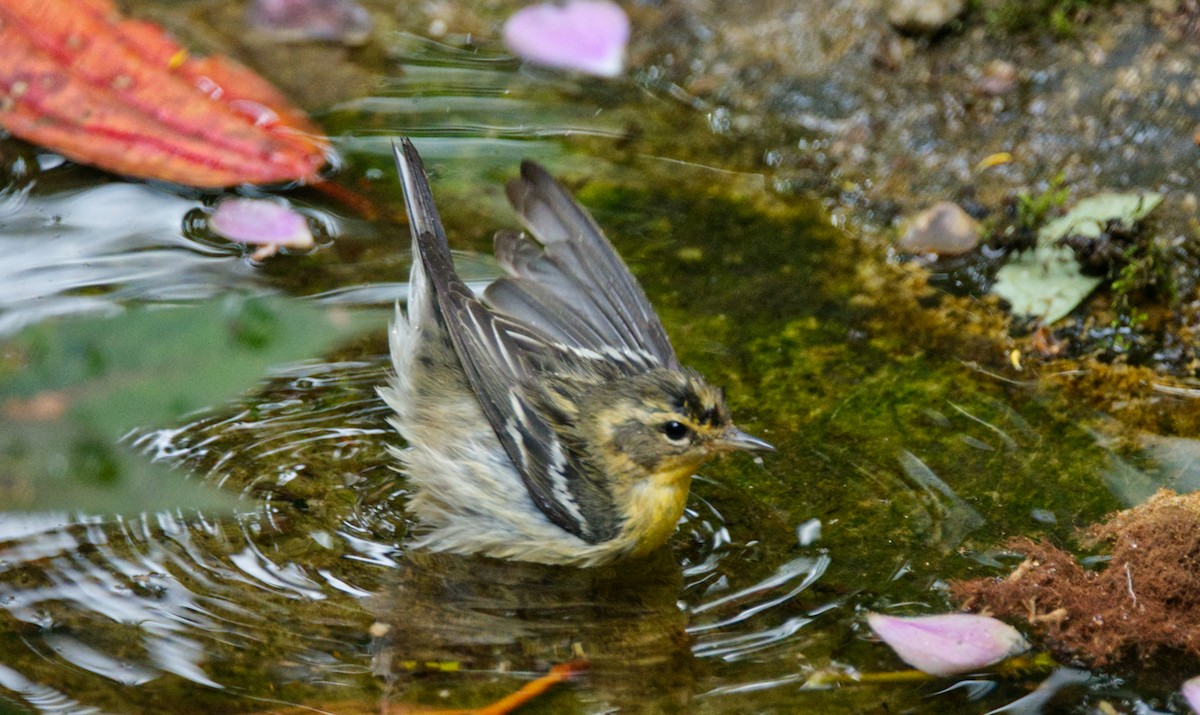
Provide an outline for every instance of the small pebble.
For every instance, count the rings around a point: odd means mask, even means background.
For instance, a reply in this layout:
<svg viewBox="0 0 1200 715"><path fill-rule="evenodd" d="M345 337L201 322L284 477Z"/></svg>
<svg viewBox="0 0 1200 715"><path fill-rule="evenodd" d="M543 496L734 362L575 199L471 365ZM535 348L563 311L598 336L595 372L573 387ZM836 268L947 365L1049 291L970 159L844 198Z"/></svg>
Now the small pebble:
<svg viewBox="0 0 1200 715"><path fill-rule="evenodd" d="M980 241L980 228L978 223L954 202L941 202L919 214L909 222L908 227L896 244L898 250L908 253L932 253L942 256L955 256L967 253L975 249Z"/></svg>
<svg viewBox="0 0 1200 715"><path fill-rule="evenodd" d="M872 63L877 67L886 71L895 72L902 66L905 58L905 51L902 38L897 37L894 33L883 33L876 46L875 51L872 56Z"/></svg>
<svg viewBox="0 0 1200 715"><path fill-rule="evenodd" d="M1053 511L1046 509L1036 508L1031 510L1031 516L1037 523L1052 525L1057 523L1057 518Z"/></svg>
<svg viewBox="0 0 1200 715"><path fill-rule="evenodd" d="M390 631L390 625L379 621L372 623L368 630L368 635L373 638L381 638L387 635Z"/></svg>
<svg viewBox="0 0 1200 715"><path fill-rule="evenodd" d="M1012 63L1001 60L992 60L983 69L982 75L975 85L978 92L988 96L997 96L1009 93L1017 86L1017 69Z"/></svg>
<svg viewBox="0 0 1200 715"><path fill-rule="evenodd" d="M932 35L937 33L962 13L965 8L965 0L888 0L885 4L888 22L901 32L920 35Z"/></svg>

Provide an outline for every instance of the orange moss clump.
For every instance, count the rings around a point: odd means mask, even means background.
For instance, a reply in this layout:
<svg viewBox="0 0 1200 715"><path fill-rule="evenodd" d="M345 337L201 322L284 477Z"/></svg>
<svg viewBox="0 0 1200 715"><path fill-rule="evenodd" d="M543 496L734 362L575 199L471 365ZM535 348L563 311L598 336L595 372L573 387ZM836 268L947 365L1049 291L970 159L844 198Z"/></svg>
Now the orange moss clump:
<svg viewBox="0 0 1200 715"><path fill-rule="evenodd" d="M1133 657L1143 658L1164 649L1200 657L1200 533L1200 493L1181 495L1162 489L1144 504L1112 515L1107 522L1089 528L1081 534L1084 544L1109 544L1112 558L1101 570L1085 570L1070 553L1047 543L1018 538L1009 545L1027 557L1012 574L1002 579L980 579L951 583L951 594L969 610L984 611L1001 617L1025 619L1043 637L1045 646L1061 657L1099 666Z"/></svg>

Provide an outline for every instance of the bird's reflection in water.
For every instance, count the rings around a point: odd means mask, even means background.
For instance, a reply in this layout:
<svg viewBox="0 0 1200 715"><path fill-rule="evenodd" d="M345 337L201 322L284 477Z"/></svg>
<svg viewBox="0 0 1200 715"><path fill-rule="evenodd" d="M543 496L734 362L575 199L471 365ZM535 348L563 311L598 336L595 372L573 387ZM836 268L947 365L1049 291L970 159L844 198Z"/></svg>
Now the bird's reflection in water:
<svg viewBox="0 0 1200 715"><path fill-rule="evenodd" d="M627 712L657 712L685 705L694 689L695 665L685 630L686 618L677 601L683 587L682 574L669 549L660 549L650 556L592 570L423 552L411 552L393 582L366 603L376 618L376 675L392 683L392 702L419 703L430 675L440 669L494 672L515 671L544 672L555 663L584 657L590 664L586 688L578 691L591 704Z"/></svg>

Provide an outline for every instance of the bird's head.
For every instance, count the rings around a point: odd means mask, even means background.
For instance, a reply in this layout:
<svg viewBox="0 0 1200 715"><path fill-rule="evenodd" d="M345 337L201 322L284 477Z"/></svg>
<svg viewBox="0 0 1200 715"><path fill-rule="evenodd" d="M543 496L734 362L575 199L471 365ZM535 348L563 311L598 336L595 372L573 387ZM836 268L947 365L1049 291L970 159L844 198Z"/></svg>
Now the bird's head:
<svg viewBox="0 0 1200 715"><path fill-rule="evenodd" d="M719 453L738 450L772 451L771 445L740 430L733 422L722 390L708 384L701 375L691 370L656 369L635 376L619 378L608 384L595 404L585 413L590 415L585 429L600 460L610 463L615 473L638 474L666 481L683 480L689 477L705 462Z"/></svg>

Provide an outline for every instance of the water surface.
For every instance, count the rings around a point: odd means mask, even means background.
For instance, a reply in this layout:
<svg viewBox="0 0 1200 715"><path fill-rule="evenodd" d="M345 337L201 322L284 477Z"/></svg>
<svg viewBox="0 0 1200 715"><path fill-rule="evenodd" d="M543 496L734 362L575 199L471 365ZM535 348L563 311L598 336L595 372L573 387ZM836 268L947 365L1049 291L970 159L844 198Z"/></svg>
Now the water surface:
<svg viewBox="0 0 1200 715"><path fill-rule="evenodd" d="M406 483L386 449L401 444L375 391L387 376L386 339L378 326L300 362L277 364L241 398L215 401L172 421L140 423L122 439L147 463L173 463L197 481L245 498L237 512L177 508L114 517L75 503L55 513L4 514L0 524L0 712L379 712L385 702L461 708L487 703L558 663L586 655L592 673L530 706L528 712L988 712L1020 698L1052 674L1046 671L929 682L873 683L869 674L895 672L904 666L864 633L863 611L944 611L947 578L1002 573L1016 561L997 546L1013 533L1064 537L1157 480L1114 457L1068 406L1028 384L978 368L954 322L924 317L901 276L808 198L773 192L771 177L700 110L631 80L605 84L525 69L493 47L457 46L400 33L387 35L384 86L319 113L344 157L343 175L383 209L381 219L368 221L308 190L287 194L319 228L317 248L259 263L202 229L213 196L118 181L7 140L2 150L25 158L24 170L10 170L0 209L0 334L10 336L68 315L106 322L117 340L131 311L189 304L231 294L252 294L376 315L404 296L409 257L390 154L394 136L410 134L426 159L463 274L480 286L496 271L487 254L493 230L516 225L501 188L523 157L545 162L592 209L657 305L683 359L727 387L739 422L779 447L761 460L740 454L709 465L697 478L685 517L669 546L645 560L584 571L415 552L407 547ZM1058 696L1065 710L1108 699L1136 706L1163 706L1163 688L1084 679ZM841 686L805 687L814 671L844 673Z"/></svg>

